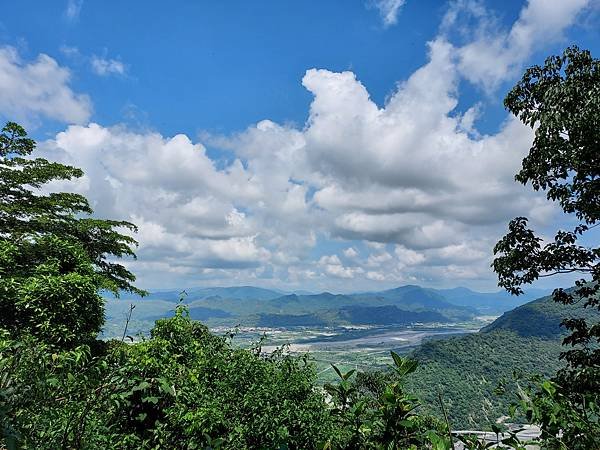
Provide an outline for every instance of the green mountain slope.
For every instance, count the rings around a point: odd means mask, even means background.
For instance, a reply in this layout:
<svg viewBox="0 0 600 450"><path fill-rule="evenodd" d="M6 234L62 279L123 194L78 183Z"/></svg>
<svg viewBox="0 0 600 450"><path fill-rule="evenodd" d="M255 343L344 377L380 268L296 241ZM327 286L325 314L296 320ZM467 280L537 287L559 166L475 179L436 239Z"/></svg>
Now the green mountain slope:
<svg viewBox="0 0 600 450"><path fill-rule="evenodd" d="M529 374L537 373L548 375L554 374L560 365L558 357L562 349L561 343L564 332L559 326L562 318L568 315L572 317L585 316L596 321L600 320L600 313L585 310L579 306L566 306L557 304L548 296L509 311L478 333L454 338L426 342L411 354L420 362L420 366L408 384L410 389L424 401L424 408L441 416L437 392L442 393L453 426L458 428L485 427L508 411L508 406L514 398L516 383L512 380L514 371ZM493 393L501 380L508 380L506 394L502 397Z"/></svg>
<svg viewBox="0 0 600 450"><path fill-rule="evenodd" d="M449 302L440 294L432 289L428 289L413 285L408 285L393 289L371 293L356 294L352 295L353 299L360 303L368 305L393 305L408 311L417 311L428 310L438 312L454 320L467 320L477 314L477 310L468 306L453 304Z"/></svg>
<svg viewBox="0 0 600 450"><path fill-rule="evenodd" d="M491 324L481 330L482 332L487 333L499 330L509 330L525 337L532 336L546 338L558 338L564 334L565 330L559 326L563 318L576 318L580 317L592 320L598 319L598 312L590 309L585 309L580 305L564 305L553 301L551 296L547 296L521 306L512 311L505 313Z"/></svg>
<svg viewBox="0 0 600 450"><path fill-rule="evenodd" d="M423 323L442 322L448 322L447 317L435 311L406 311L401 309L394 305L385 305L376 307L368 306L351 306L340 309L338 314L342 320L345 320L352 324L383 325Z"/></svg>
<svg viewBox="0 0 600 450"><path fill-rule="evenodd" d="M523 337L513 332L505 330L486 333L479 333L425 343L411 355L420 362L420 366L408 383L408 389L423 401L425 409L442 418L442 412L439 405L438 393L442 394L449 417L454 428L477 429L488 428L499 417L506 414L511 401L515 399L516 384L512 377L515 370L521 374L539 373L545 375L552 375L560 366L558 358L561 351L561 340L530 337ZM502 380L507 381L507 392L501 397L494 392Z"/></svg>
<svg viewBox="0 0 600 450"><path fill-rule="evenodd" d="M259 314L256 320L257 325L263 327L274 327L283 328L299 326L310 327L346 325L409 325L419 323L444 323L450 321L447 317L435 311L409 311L403 310L394 305L374 306L352 306L343 306L338 309L324 310L310 314Z"/></svg>

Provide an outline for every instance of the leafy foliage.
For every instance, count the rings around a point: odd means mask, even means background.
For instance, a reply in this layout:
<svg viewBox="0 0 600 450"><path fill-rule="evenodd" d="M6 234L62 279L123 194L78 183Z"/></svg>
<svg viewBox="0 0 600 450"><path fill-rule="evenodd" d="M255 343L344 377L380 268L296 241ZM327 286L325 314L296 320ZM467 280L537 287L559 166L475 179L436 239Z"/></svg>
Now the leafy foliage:
<svg viewBox="0 0 600 450"><path fill-rule="evenodd" d="M496 256L493 266L499 277L499 284L514 294L521 294L523 285L530 283L541 277L570 273L582 275L572 290L556 289L553 294L555 300L566 305L581 303L587 308L600 310L600 248L579 244L600 221L600 61L587 52L571 46L560 56L549 57L543 66L534 66L527 70L521 80L506 97L505 106L523 122L535 130L533 145L522 163L522 168L515 178L523 184L531 183L533 189L544 191L548 199L557 202L565 213L573 215L579 223L571 230L558 230L553 241L546 244L528 227L526 218L518 217L509 223L509 232L494 248ZM600 324L583 318L565 318L561 324L571 333L564 340L565 345L572 346L560 356L568 364L554 380L557 396L542 385L533 403L534 417L540 420L549 434L561 429L563 433L561 440L570 448L590 448L585 437L590 437L596 445L600 435L600 423L593 407L600 402ZM587 417L586 427L572 427L569 417Z"/></svg>
<svg viewBox="0 0 600 450"><path fill-rule="evenodd" d="M8 122L0 132L0 238L14 243L34 237L50 235L65 241L76 242L87 254L97 273L102 277L105 289L110 289L116 293L121 290L143 293L132 285L136 277L121 265L110 259L128 256L135 257L132 247L137 243L130 235L121 234L119 230L137 231L135 225L125 221L104 220L81 216L91 214L92 210L86 198L79 194L60 192L43 193L43 188L50 182L58 180L70 180L81 177L83 173L80 169L39 158L32 158L31 154L35 149L35 142L28 137L24 129L16 123Z"/></svg>
<svg viewBox="0 0 600 450"><path fill-rule="evenodd" d="M87 200L81 195L69 193L45 193L41 190L47 183L57 180L70 180L83 175L79 169L42 159L30 157L35 148L35 142L28 138L23 128L9 121L0 133L0 326L15 336L22 333L36 335L45 342L56 346L70 348L96 337L104 321L103 302L98 292L102 289L118 292L121 288L142 293L131 284L135 279L134 275L110 259L134 255L131 246L137 243L131 237L118 233L117 228L136 229L129 223L81 217L92 212Z"/></svg>
<svg viewBox="0 0 600 450"><path fill-rule="evenodd" d="M549 449L576 449L584 450L597 448L600 443L600 436L597 431L600 414L600 405L594 401L589 401L589 397L582 393L577 397L554 381L537 376L533 378L534 384L519 392L519 401L512 404L512 411L522 411L530 422L543 424L541 439Z"/></svg>
<svg viewBox="0 0 600 450"><path fill-rule="evenodd" d="M224 448L279 448L283 443L290 448L310 448L332 434L328 412L319 393L314 390L314 369L305 361L280 354L264 357L257 353L230 347L224 339L211 335L204 326L190 320L182 307L175 317L158 321L151 339L134 345L112 342L103 356L93 356L88 346L53 354L46 345L32 338L16 341L5 338L1 341L0 379L7 381L0 388L7 407L5 429L10 430L22 448L200 448L217 443Z"/></svg>
<svg viewBox="0 0 600 450"><path fill-rule="evenodd" d="M434 440L444 450L444 427L434 420L415 413L419 403L403 389L403 379L416 368L416 363L393 355L395 379L375 398L360 394L350 380L354 373L340 373L340 383L326 386L331 398L331 406L316 387L314 366L305 359L289 356L280 351L270 355L261 354L257 346L253 351L233 348L225 338L214 336L202 325L190 319L185 307L179 306L175 317L158 321L150 339L132 345L112 340L99 351L86 345L58 352L32 336L13 341L6 332L0 337L0 393L4 408L0 411L6 443L13 442L25 449L78 448L223 448L234 449L257 448L318 448L343 449L366 448L427 448Z"/></svg>
<svg viewBox="0 0 600 450"><path fill-rule="evenodd" d="M102 280L94 270L88 256L81 246L55 237L49 235L13 242L0 239L0 324L14 335L25 334L33 334L48 343L63 347L72 347L77 343L95 339L103 323L103 302L97 291L103 286Z"/></svg>
<svg viewBox="0 0 600 450"><path fill-rule="evenodd" d="M391 352L393 362L392 375L375 389L366 389L363 380L355 381L351 379L355 374L354 369L343 374L334 364L333 368L340 378L338 385L327 384L324 389L330 394L334 408L331 413L339 426L339 435L329 440L324 448L338 448L353 449L358 448L389 449L401 449L434 448L442 450L450 449L450 438L446 439L447 430L441 423L430 417L417 415L416 410L420 405L417 399L406 392L404 388L406 377L415 371L417 365L416 361L400 357L396 352Z"/></svg>

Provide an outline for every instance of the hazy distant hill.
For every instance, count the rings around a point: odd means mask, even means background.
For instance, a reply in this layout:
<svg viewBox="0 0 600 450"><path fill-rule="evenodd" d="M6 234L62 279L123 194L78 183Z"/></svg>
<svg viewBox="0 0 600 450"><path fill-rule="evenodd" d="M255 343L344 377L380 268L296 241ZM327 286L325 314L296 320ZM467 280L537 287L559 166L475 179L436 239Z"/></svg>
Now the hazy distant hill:
<svg viewBox="0 0 600 450"><path fill-rule="evenodd" d="M289 327L294 326L315 326L349 324L406 324L414 322L448 322L467 321L478 315L499 314L527 300L528 296L514 298L502 293L480 293L464 288L438 290L411 285L381 291L351 294L334 294L326 292L316 294L299 292L287 294L280 291L251 286L190 288L156 291L141 299L135 296L123 295L119 300L107 294L107 331L121 327L129 304L136 304L132 324L134 331L148 331L155 319L172 315L176 303L185 291L184 301L191 309L192 317L214 325L252 325ZM398 310L388 309L391 314L386 315L381 308L392 306ZM409 316L409 312L430 313L419 316Z"/></svg>
<svg viewBox="0 0 600 450"><path fill-rule="evenodd" d="M448 409L453 425L458 427L485 426L506 412L515 388L514 384L510 385L507 397L501 398L492 393L501 379L511 380L514 370L530 373L554 374L560 365L558 357L562 349L561 342L565 331L559 326L563 317L587 317L595 321L600 320L600 313L577 306L567 306L555 303L549 295L507 312L478 333L441 340L430 341L423 344L411 354L422 363L408 385L426 403L426 408L440 414L437 393L441 392L449 405Z"/></svg>
<svg viewBox="0 0 600 450"><path fill-rule="evenodd" d="M260 300L274 299L286 293L282 291L274 290L251 286L235 286L233 287L212 287L200 288L202 287L151 291L143 300L159 300L177 302L181 298L183 294L186 301L190 301L213 297ZM125 300L140 299L139 295L127 293L121 293L120 298ZM106 298L113 298L115 297L106 292Z"/></svg>
<svg viewBox="0 0 600 450"><path fill-rule="evenodd" d="M211 297L192 302L191 304L222 309L235 315L239 318L245 319L246 323L270 324L283 327L301 323L305 326L312 326L348 324L408 324L416 322L449 322L470 319L478 312L473 308L451 304L438 294L417 286L407 286L380 292L348 295L327 293L305 295L291 294L263 300L251 299L236 299ZM389 314L385 315L386 307Z"/></svg>
<svg viewBox="0 0 600 450"><path fill-rule="evenodd" d="M164 292L150 293L149 299L155 298L173 301L178 301L183 291L185 291L185 301L191 301L213 297L249 300L269 300L281 296L284 292L250 286L240 286L236 287L220 287L198 288L189 288L181 290L176 290Z"/></svg>
<svg viewBox="0 0 600 450"><path fill-rule="evenodd" d="M469 306L459 305L451 303L443 296L434 290L424 288L414 285L408 285L397 288L373 293L352 294L352 297L364 304L391 304L410 311L428 310L438 312L453 320L467 320L477 314L477 310Z"/></svg>
<svg viewBox="0 0 600 450"><path fill-rule="evenodd" d="M459 287L451 289L434 290L450 303L457 305L474 307L481 313L488 314L497 314L514 309L516 307L538 298L549 294L549 290L535 289L529 289L523 294L519 296L514 296L505 291L501 291L489 293L476 292L464 287Z"/></svg>

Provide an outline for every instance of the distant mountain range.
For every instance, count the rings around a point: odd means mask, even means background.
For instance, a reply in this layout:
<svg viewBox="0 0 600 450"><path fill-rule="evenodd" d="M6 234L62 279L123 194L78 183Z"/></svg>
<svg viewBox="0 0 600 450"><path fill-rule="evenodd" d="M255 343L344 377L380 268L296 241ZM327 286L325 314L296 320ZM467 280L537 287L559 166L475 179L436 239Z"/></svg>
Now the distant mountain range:
<svg viewBox="0 0 600 450"><path fill-rule="evenodd" d="M187 302L215 297L227 299L252 300L270 300L291 295L306 297L328 296L332 295L355 298L378 298L400 300L408 302L412 299L419 303L427 302L427 298L431 299L426 306L436 307L438 302L445 302L457 306L465 306L473 308L481 312L488 312L497 313L507 311L531 300L548 294L549 290L531 289L521 296L513 296L504 291L488 293L477 292L463 287L448 289L441 289L425 288L415 285L408 285L382 291L347 294L332 294L325 292L319 294L303 291L286 292L279 290L248 286L220 287L201 287L151 291L145 300L161 300L177 302L182 296ZM140 299L137 295L123 293L120 298L125 300ZM107 295L110 299L114 297Z"/></svg>
<svg viewBox="0 0 600 450"><path fill-rule="evenodd" d="M129 304L135 304L134 319L140 331L149 329L156 319L172 315L176 303L181 299L189 308L192 318L214 325L230 325L277 327L355 325L407 325L413 323L443 323L468 321L482 315L498 315L537 297L540 291L532 291L520 297L512 297L505 292L481 293L466 288L444 289L434 289L411 285L375 292L366 292L351 294L334 294L326 292L315 294L298 292L292 293L250 286L192 288L154 291L144 298L126 294L117 299L107 294L107 328L120 326Z"/></svg>
<svg viewBox="0 0 600 450"><path fill-rule="evenodd" d="M445 289L435 290L449 302L456 305L475 307L480 313L497 314L511 310L530 301L550 294L550 290L536 289L528 288L523 295L518 296L514 296L503 290L490 293L486 293L476 292L463 287L459 287L451 289Z"/></svg>

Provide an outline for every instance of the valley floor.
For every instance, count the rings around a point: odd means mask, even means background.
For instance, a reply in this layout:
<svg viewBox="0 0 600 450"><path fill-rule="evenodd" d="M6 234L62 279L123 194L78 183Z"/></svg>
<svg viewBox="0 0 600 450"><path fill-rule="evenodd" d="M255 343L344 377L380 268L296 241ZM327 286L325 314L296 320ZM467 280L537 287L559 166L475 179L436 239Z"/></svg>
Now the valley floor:
<svg viewBox="0 0 600 450"><path fill-rule="evenodd" d="M368 370L387 368L391 362L390 350L402 354L409 352L424 341L434 339L442 339L454 336L474 333L490 320L478 322L450 325L446 324L423 326L366 326L358 327L278 328L241 328L233 339L233 343L243 347L255 347L260 340L261 351L269 353L281 347L286 351L295 354L307 354L316 365L320 383L331 381L336 377L331 365L335 363L343 372L351 369ZM212 331L221 335L228 330L222 328L216 328Z"/></svg>

